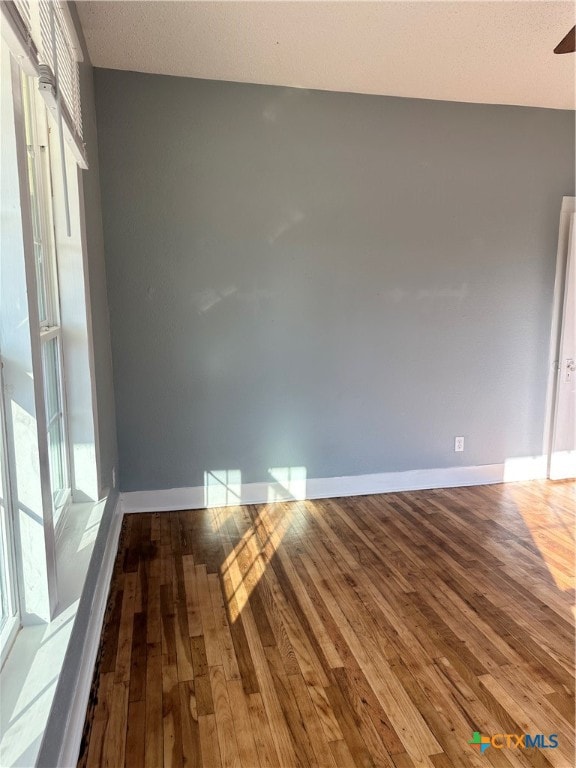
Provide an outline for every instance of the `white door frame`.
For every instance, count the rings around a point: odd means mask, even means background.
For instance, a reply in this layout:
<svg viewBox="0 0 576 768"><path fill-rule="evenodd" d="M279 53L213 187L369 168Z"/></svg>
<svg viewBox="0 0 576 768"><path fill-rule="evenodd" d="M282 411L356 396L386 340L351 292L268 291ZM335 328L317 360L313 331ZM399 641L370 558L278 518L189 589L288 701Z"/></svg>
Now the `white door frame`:
<svg viewBox="0 0 576 768"><path fill-rule="evenodd" d="M547 468L546 477L554 479L558 478L553 462L554 441L556 429L558 398L558 389L562 372L561 368L562 336L567 287L567 273L571 238L576 238L576 197L564 197L561 208L553 301L549 356L548 379L545 419L543 452L547 459ZM573 220L575 224L571 226Z"/></svg>

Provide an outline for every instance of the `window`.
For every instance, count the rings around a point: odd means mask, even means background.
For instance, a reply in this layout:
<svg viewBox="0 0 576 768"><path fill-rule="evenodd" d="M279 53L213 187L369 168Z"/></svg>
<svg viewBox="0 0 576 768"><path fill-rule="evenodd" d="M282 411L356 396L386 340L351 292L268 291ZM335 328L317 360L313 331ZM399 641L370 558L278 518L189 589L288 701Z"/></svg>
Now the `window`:
<svg viewBox="0 0 576 768"><path fill-rule="evenodd" d="M51 491L53 507L53 518L55 527L71 499L67 433L66 422L62 334L60 315L57 256L55 243L50 154L50 119L43 101L34 87L35 83L30 77L23 75L22 82L27 151L29 190L30 194L40 333Z"/></svg>
<svg viewBox="0 0 576 768"><path fill-rule="evenodd" d="M10 133L13 122L12 87L10 72L10 54L3 46L0 50L0 130L2 137L0 145L0 165L2 169L0 176L0 240L0 420L0 667L3 665L20 625L20 618L16 576L16 550L13 481L10 471L15 467L9 448L14 429L8 429L12 402L8 384L11 380L10 361L14 359L11 329L20 328L22 316L27 311L19 312L20 299L14 285L15 268L12 259L17 251L21 235L18 229L20 222L15 196L11 191L17 178L16 149Z"/></svg>
<svg viewBox="0 0 576 768"><path fill-rule="evenodd" d="M18 760L33 764L39 746L38 733L55 690L55 677L73 626L68 618L52 631L50 622L65 611L74 617L70 573L76 574L82 584L89 542L81 538L82 554L75 560L76 538L83 525L100 515L104 507L89 505L101 497L101 479L98 461L96 395L87 279L88 257L85 228L82 169L88 168L82 138L78 63L82 56L67 5L44 0L0 2L0 91L0 219L0 373L0 688L6 683L19 695L11 716L0 723L0 751L8 764ZM33 666L5 663L13 647L15 660L24 652ZM28 744L22 737L25 727L34 740ZM46 669L46 653L55 663Z"/></svg>

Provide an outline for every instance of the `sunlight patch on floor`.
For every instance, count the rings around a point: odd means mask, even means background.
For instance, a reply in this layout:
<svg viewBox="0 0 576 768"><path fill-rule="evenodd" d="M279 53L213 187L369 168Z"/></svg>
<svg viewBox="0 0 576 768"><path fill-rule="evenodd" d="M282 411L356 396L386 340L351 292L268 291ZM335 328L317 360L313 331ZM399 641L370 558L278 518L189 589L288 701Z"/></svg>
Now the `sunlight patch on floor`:
<svg viewBox="0 0 576 768"><path fill-rule="evenodd" d="M235 622L241 614L247 604L252 593L264 575L270 560L278 550L293 521L293 514L286 504L272 504L262 507L257 515L237 543L230 551L220 569L230 622Z"/></svg>
<svg viewBox="0 0 576 768"><path fill-rule="evenodd" d="M565 565L567 556L573 564L576 556L575 545L575 534L574 527L566 524L559 513L555 512L553 505L549 505L542 502L535 502L524 488L511 485L506 489L513 500L540 555L557 587L563 591L573 590L576 586L574 568L569 576L566 572Z"/></svg>

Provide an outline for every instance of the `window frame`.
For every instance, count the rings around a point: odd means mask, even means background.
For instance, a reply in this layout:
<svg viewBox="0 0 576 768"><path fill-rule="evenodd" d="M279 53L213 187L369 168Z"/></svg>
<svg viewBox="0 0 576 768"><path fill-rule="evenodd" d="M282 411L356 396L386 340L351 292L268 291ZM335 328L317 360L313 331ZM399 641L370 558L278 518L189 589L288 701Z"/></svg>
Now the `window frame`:
<svg viewBox="0 0 576 768"><path fill-rule="evenodd" d="M0 476L2 496L0 503L0 554L2 555L0 565L0 574L6 606L0 607L0 668L2 667L10 651L21 625L18 585L18 573L15 546L15 538L14 523L12 515L12 499L8 460L8 445L5 408L4 389L3 362L0 356Z"/></svg>
<svg viewBox="0 0 576 768"><path fill-rule="evenodd" d="M53 205L54 201L52 182L51 135L57 128L35 85L35 78L22 71L21 76L29 178L28 182L32 219L37 218L38 232L33 233L35 246L40 245L44 268L40 271L35 249L35 270L38 300L40 353L45 410L45 423L42 438L46 443L49 459L50 492L54 529L61 528L67 510L71 503L73 482L71 453L68 424L63 334L61 318L58 264ZM56 414L49 414L46 370L47 344L56 339L57 359L55 374L57 385L56 394L59 406ZM59 419L63 445L60 458L63 481L62 488L54 488L55 469L50 458L50 435L55 419ZM41 295L44 305L44 317L41 317Z"/></svg>

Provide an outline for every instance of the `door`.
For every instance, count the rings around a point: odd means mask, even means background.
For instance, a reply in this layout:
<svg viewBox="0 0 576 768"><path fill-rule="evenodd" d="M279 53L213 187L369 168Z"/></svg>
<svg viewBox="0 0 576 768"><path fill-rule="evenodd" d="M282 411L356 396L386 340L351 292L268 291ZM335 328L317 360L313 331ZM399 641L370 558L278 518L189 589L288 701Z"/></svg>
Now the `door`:
<svg viewBox="0 0 576 768"><path fill-rule="evenodd" d="M560 315L559 344L557 362L555 399L552 422L552 433L549 468L549 477L553 479L576 478L576 214L571 212L566 260L564 292Z"/></svg>

